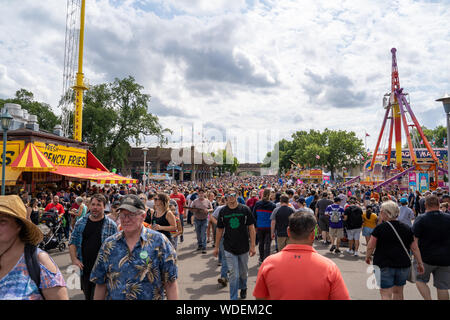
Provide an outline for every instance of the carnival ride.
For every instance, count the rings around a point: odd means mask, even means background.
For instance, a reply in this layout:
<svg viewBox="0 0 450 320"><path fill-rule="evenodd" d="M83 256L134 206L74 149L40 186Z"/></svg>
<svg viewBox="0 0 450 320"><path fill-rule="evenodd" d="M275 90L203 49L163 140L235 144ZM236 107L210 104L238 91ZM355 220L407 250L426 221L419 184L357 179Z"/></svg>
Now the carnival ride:
<svg viewBox="0 0 450 320"><path fill-rule="evenodd" d="M400 85L396 54L396 48L391 48L392 58L391 92L384 95L383 102L383 106L386 110L376 145L371 160L367 161L365 165L365 170L361 179L361 184L369 185L376 189L394 184L404 188L408 188L407 174L410 172L421 173L428 173L430 177L429 189L433 190L437 188L438 184L438 170L445 171L444 169L438 167L439 161L434 151L426 137L410 105L408 93L404 92ZM417 156L417 151L423 144L428 152L429 157L419 159ZM407 152L402 151L402 127L407 143Z"/></svg>
<svg viewBox="0 0 450 320"><path fill-rule="evenodd" d="M62 126L64 136L69 137L70 117L73 112L73 140L82 141L82 120L83 98L83 92L88 89L84 81L83 66L84 27L85 19L85 0L67 0L66 30L65 39L64 71L63 76L63 88L62 97L58 106L62 111ZM78 50L78 60L75 58ZM74 73L77 68L77 74Z"/></svg>

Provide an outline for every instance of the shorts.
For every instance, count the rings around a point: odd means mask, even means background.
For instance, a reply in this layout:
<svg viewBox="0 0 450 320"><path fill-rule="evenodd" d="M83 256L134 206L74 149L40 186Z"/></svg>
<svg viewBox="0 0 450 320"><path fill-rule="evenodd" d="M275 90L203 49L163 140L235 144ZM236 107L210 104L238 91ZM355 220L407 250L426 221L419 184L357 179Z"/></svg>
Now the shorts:
<svg viewBox="0 0 450 320"><path fill-rule="evenodd" d="M344 237L344 235L343 228L329 228L329 233L330 237L336 238L340 239Z"/></svg>
<svg viewBox="0 0 450 320"><path fill-rule="evenodd" d="M350 240L359 240L360 238L361 232L361 228L357 228L359 229L347 229L347 239Z"/></svg>
<svg viewBox="0 0 450 320"><path fill-rule="evenodd" d="M424 263L424 273L421 275L417 274L416 280L421 282L428 283L430 279L430 275L433 274L433 286L440 290L450 290L450 266L435 266ZM416 260L414 264L417 271Z"/></svg>
<svg viewBox="0 0 450 320"><path fill-rule="evenodd" d="M319 217L318 224L321 231L329 232L329 218L327 216L323 215Z"/></svg>
<svg viewBox="0 0 450 320"><path fill-rule="evenodd" d="M279 253L288 243L288 239L290 238L286 237L277 237L277 241L278 251Z"/></svg>
<svg viewBox="0 0 450 320"><path fill-rule="evenodd" d="M362 235L366 237L370 237L374 229L372 228L367 227L363 227L362 231Z"/></svg>
<svg viewBox="0 0 450 320"><path fill-rule="evenodd" d="M406 285L406 283L409 273L410 267L404 268L397 268L385 267L380 269L374 266L375 268L376 279L378 286L382 289L388 289L394 286L402 286ZM376 273L379 272L379 275Z"/></svg>

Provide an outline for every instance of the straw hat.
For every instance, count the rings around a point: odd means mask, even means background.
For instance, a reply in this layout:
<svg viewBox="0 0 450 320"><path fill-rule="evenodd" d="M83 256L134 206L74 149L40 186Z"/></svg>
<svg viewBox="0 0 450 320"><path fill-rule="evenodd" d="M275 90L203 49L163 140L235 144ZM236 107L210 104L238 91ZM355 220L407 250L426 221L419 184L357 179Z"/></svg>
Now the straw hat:
<svg viewBox="0 0 450 320"><path fill-rule="evenodd" d="M27 219L27 212L22 200L19 196L15 195L9 195L7 196L0 196L0 213L6 214L22 221L25 229L26 229L26 235L25 239L21 239L26 243L29 243L34 245L38 245L43 239L43 235L39 228L33 223Z"/></svg>

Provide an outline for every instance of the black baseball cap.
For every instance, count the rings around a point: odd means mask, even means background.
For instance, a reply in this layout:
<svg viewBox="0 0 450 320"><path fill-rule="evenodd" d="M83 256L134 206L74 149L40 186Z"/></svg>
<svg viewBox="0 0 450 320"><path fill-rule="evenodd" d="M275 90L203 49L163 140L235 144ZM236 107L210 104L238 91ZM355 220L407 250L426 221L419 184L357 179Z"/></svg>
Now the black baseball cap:
<svg viewBox="0 0 450 320"><path fill-rule="evenodd" d="M145 212L145 206L143 202L141 201L137 195L131 194L132 195L127 195L122 198L121 200L121 204L118 209L119 212L122 208L129 211L133 213L135 213L140 210L144 210Z"/></svg>

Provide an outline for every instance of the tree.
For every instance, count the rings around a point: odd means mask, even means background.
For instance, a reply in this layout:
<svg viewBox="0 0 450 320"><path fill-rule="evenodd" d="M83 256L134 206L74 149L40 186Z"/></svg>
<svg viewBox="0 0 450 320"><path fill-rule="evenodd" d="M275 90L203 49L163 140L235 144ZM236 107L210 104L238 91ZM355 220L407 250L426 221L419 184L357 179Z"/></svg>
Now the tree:
<svg viewBox="0 0 450 320"><path fill-rule="evenodd" d="M136 144L140 144L142 136L157 136L160 142L166 142L165 133L167 132L171 133L170 129L163 129L160 124L158 117L148 112L150 99L150 95L142 93L143 86L139 85L131 75L127 78L121 79L116 78L113 83L105 84L101 84L93 87L84 95L83 126L83 140L94 145L93 151L106 166L119 168L123 167L131 148L130 141L134 140Z"/></svg>
<svg viewBox="0 0 450 320"><path fill-rule="evenodd" d="M430 144L432 148L441 148L445 147L444 141L447 137L447 131L446 127L440 125L433 129L429 129L423 125L421 128L425 136ZM411 137L413 142L413 146L417 148L425 148L425 144L420 144L421 140L422 140L416 128L411 129ZM407 142L404 146L404 148L408 148Z"/></svg>
<svg viewBox="0 0 450 320"><path fill-rule="evenodd" d="M356 133L339 130L339 131L326 129L322 133L316 130L304 131L297 131L292 135L293 141L288 141L284 139L278 142L279 156L279 170L288 170L292 167L293 163L298 164L303 168L323 167L330 171L333 179L336 171L345 167L355 166L363 163L368 156L364 148L362 140L356 137ZM268 153L264 161L267 167L268 159L272 153Z"/></svg>
<svg viewBox="0 0 450 320"><path fill-rule="evenodd" d="M6 99L4 100L0 99L0 106L2 106L6 103L13 103L21 105L22 108L28 111L29 114L36 115L37 117L40 130L44 130L46 131L53 132L54 127L58 124L60 124L60 120L53 112L51 108L48 104L40 102L34 101L34 95L33 93L23 88L15 92L15 98Z"/></svg>
<svg viewBox="0 0 450 320"><path fill-rule="evenodd" d="M212 154L214 161L219 164L218 169L219 167L220 172L228 172L232 174L232 173L236 172L238 167L239 167L239 162L237 158L227 153L226 150L219 150L218 149L217 154L213 153Z"/></svg>

